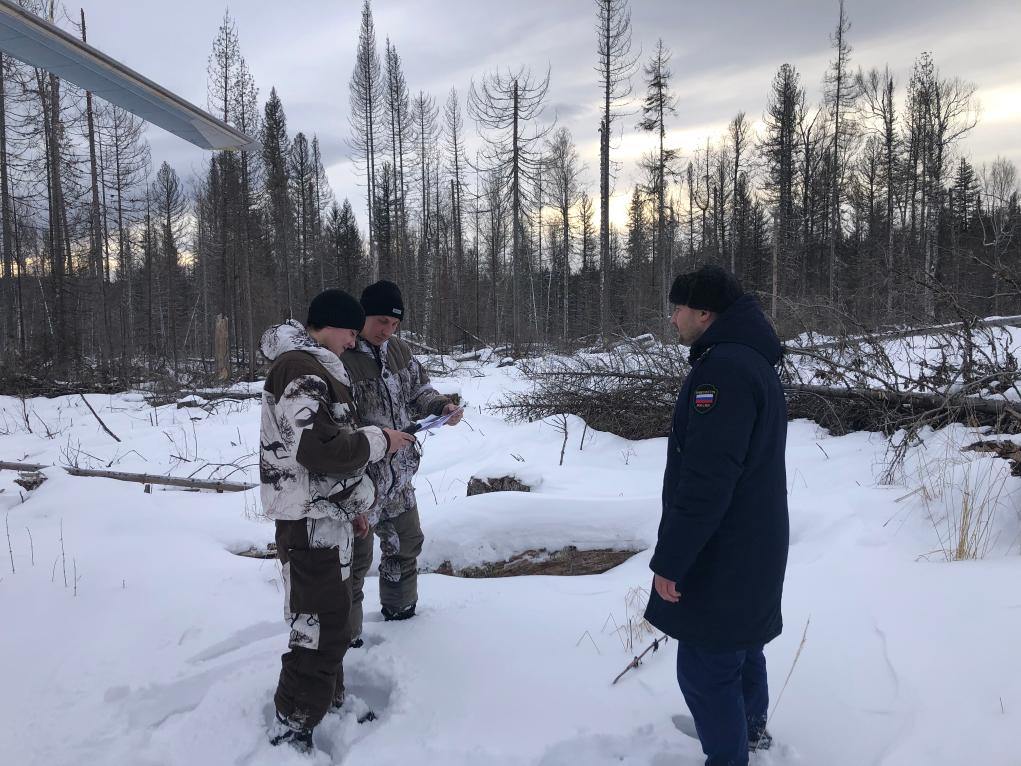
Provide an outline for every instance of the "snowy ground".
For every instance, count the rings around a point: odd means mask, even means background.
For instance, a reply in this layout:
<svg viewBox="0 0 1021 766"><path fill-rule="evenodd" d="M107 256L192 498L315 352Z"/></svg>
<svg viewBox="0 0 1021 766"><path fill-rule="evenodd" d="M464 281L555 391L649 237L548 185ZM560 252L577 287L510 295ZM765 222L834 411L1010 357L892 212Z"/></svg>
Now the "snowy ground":
<svg viewBox="0 0 1021 766"><path fill-rule="evenodd" d="M0 762L7 764L374 764L503 765L702 764L699 745L676 730L671 717L686 712L674 680L671 643L614 687L609 683L632 657L613 628L635 614L628 593L650 584L647 551L602 576L471 580L431 574L421 577L420 615L408 623L382 624L371 580L367 589L366 648L348 654L349 711L328 717L316 733L317 755L311 759L267 745L264 733L285 636L277 563L231 555L272 539L272 527L258 518L257 492L230 494L143 491L141 485L69 475L49 468L47 482L32 494L20 493L12 471L0 471L0 502L12 555L0 554L0 689ZM769 727L782 747L753 761L761 766L962 766L1018 766L1021 723L1021 569L1018 479L1004 477L1006 461L956 450L975 435L959 427L934 436L910 456L901 486L876 486L887 443L877 435L827 436L810 422L791 423L788 452L792 542L785 600L785 633L767 649L775 703L810 619L803 651ZM665 441L630 442L590 429L580 450L581 421L569 420L564 466L558 465L563 437L549 423L511 424L484 411L502 392L525 385L512 370L486 367L484 376L438 379L439 389L460 392L470 405L466 423L427 437L418 493L427 539L423 566L478 564L537 547L646 549L655 538ZM106 434L78 398L21 401L0 397L0 459L150 472L257 480L255 464L259 403L223 403L214 414L168 406L155 411L138 395L88 397L121 444ZM939 548L940 515L987 487L1000 487L986 559L948 564ZM511 473L536 487L534 492L464 497L468 477ZM356 724L367 706L380 715L376 722Z"/></svg>

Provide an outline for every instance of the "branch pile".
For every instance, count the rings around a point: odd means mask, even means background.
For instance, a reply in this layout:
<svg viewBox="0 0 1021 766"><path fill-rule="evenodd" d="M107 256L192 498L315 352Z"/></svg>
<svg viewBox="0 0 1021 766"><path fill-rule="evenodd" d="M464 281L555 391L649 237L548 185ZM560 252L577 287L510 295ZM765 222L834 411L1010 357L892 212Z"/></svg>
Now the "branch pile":
<svg viewBox="0 0 1021 766"><path fill-rule="evenodd" d="M512 420L530 421L561 414L572 414L581 417L591 428L614 433L631 440L664 436L669 432L672 413L678 389L689 368L686 359L686 351L677 346L648 346L643 343L623 344L603 354L584 354L535 361L522 365L523 371L534 383L532 391L509 395L491 409L503 412Z"/></svg>
<svg viewBox="0 0 1021 766"><path fill-rule="evenodd" d="M920 328L914 336L902 332L874 335L859 333L808 345L788 344L780 372L788 402L788 417L810 419L837 435L863 430L893 434L903 430L909 443L925 427L937 428L953 423L989 427L996 432L1021 433L1021 376L1010 332L985 321L935 328ZM534 420L561 414L576 414L594 428L635 440L667 435L677 392L689 368L683 347L642 342L622 345L607 352L539 360L521 368L534 384L530 391L508 396L495 408L516 420Z"/></svg>

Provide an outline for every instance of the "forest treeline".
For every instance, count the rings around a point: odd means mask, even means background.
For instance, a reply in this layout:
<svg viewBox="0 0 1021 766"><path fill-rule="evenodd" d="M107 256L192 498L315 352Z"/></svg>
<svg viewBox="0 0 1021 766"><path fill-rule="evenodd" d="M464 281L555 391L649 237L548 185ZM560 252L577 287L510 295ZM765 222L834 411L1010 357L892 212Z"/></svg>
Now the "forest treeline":
<svg viewBox="0 0 1021 766"><path fill-rule="evenodd" d="M364 221L331 191L322 154L314 126L289 126L281 93L256 83L229 12L215 32L208 60L207 110L261 141L256 152L212 152L200 177L183 179L167 162L154 162L139 118L47 73L1 54L0 121L0 375L126 384L153 376L212 370L217 326L234 377L253 377L259 365L257 342L265 326L291 316L301 319L309 298L326 286L356 291L378 277L401 283L409 310L403 329L428 347L449 350L506 343L518 350L590 344L622 333L665 332L668 284L676 272L707 261L730 267L759 297L784 334L954 320L1021 312L1021 218L1016 167L1004 158L977 168L967 158L967 136L977 122L976 85L943 73L931 53L919 52L905 82L888 67L854 61L850 23L842 1L836 6L827 71L805 73L785 62L764 86L764 109L736 112L724 131L694 149L671 143L684 121L684 94L673 89L669 41L635 41L628 0L592 0L593 94L599 105L588 137L599 136L598 186L591 187L572 132L558 124L546 101L554 72L515 65L476 74L466 92L426 93L408 79L396 44L375 29L370 1L364 0L349 84L349 149L363 194ZM616 137L632 131L648 133L652 147L627 174L634 179L623 227L610 222L609 200L625 167L614 156ZM57 22L86 40L86 15L58 15ZM49 3L25 0L21 4L44 16L53 12ZM824 87L818 104L806 97L821 76Z"/></svg>

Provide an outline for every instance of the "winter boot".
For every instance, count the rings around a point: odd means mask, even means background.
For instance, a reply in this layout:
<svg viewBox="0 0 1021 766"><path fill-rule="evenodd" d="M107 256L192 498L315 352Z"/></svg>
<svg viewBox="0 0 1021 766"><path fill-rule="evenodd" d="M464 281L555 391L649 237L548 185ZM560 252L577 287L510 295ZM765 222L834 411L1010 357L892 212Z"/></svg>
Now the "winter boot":
<svg viewBox="0 0 1021 766"><path fill-rule="evenodd" d="M416 604L412 604L396 611L393 611L386 607L382 607L381 611L385 621L393 621L406 620L415 616Z"/></svg>
<svg viewBox="0 0 1021 766"><path fill-rule="evenodd" d="M344 705L346 698L345 690L341 688L336 691L330 706L330 711L335 713L340 712Z"/></svg>
<svg viewBox="0 0 1021 766"><path fill-rule="evenodd" d="M309 753L313 750L312 735L312 729L296 723L289 721L276 712L276 719L269 731L270 744L276 746L286 743L301 753Z"/></svg>

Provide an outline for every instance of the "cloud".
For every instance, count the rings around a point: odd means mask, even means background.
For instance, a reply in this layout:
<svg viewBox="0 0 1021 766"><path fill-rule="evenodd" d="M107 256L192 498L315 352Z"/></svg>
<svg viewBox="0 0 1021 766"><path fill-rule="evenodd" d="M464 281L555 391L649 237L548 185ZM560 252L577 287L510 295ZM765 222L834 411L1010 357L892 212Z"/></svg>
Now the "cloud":
<svg viewBox="0 0 1021 766"><path fill-rule="evenodd" d="M425 90L443 104L452 85L464 100L470 81L493 69L524 66L541 76L549 66L551 78L546 115L571 130L588 169L585 179L591 194L597 193L599 92L596 69L595 12L593 0L519 0L511 5L493 0L372 0L380 51L388 35L401 55L411 91ZM710 137L715 139L740 109L756 121L764 110L772 77L783 62L797 66L811 103L821 100L823 77L832 54L829 35L836 23L836 3L787 0L756 4L740 0L631 0L634 52L644 64L660 37L671 51L678 110L668 140L688 154ZM848 0L853 68L892 67L903 97L914 59L924 50L931 50L942 73L976 83L983 106L981 120L961 149L984 162L1000 154L1021 166L1021 88L1015 82L1019 65L1015 31L1021 27L1021 3L1010 0L965 4L951 0ZM285 8L269 0L253 0L229 8L263 99L275 84L287 110L289 129L319 135L331 182L339 199L348 195L364 223L364 190L348 154L348 85L357 42L361 3L293 3ZM91 43L197 104L205 106L206 61L225 7L202 0L181 0L171 5L92 0L87 9ZM652 141L636 131L634 112L618 121L613 157L623 164L616 188L626 190L640 175L634 164ZM152 128L154 164L168 158L183 176L208 162L202 153ZM635 77L632 110L637 110L645 87L640 67ZM614 202L614 212L626 206L626 193ZM466 119L466 132L472 137L475 129Z"/></svg>

